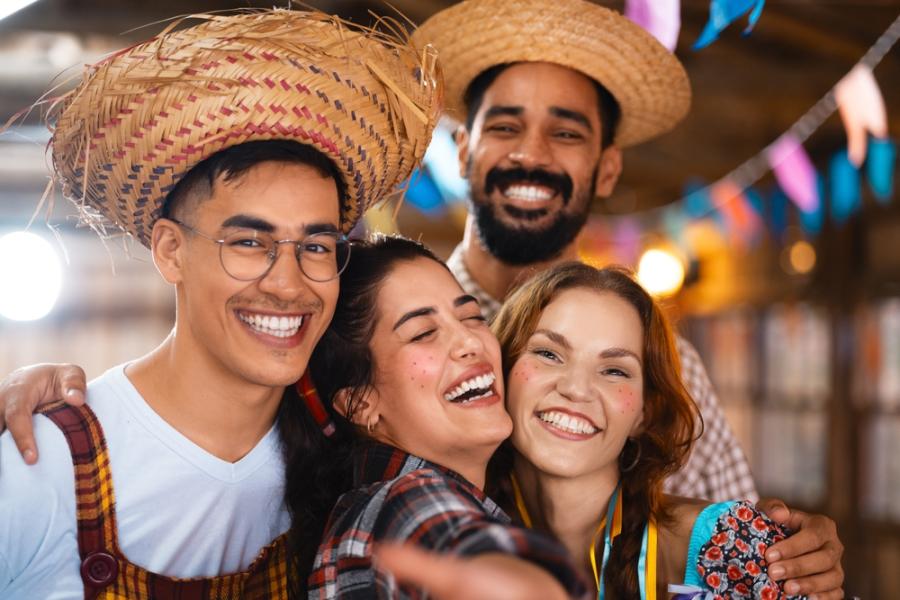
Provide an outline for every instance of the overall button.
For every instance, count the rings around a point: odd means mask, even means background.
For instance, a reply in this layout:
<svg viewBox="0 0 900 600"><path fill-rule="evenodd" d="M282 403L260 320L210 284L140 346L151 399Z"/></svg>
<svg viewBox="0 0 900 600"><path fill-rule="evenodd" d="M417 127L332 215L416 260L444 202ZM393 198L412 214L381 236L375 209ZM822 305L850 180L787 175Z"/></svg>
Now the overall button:
<svg viewBox="0 0 900 600"><path fill-rule="evenodd" d="M81 565L81 575L84 582L94 587L105 587L111 583L116 579L118 572L118 562L112 555L104 551L98 551L91 553L84 558Z"/></svg>

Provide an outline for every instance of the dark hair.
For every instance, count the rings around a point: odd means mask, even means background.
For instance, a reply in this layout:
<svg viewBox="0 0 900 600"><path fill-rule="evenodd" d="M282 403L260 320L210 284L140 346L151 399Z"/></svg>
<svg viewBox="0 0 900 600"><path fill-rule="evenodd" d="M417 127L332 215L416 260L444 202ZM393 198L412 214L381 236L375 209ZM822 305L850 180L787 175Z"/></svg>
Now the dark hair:
<svg viewBox="0 0 900 600"><path fill-rule="evenodd" d="M511 66L518 63L500 63L487 69L474 78L467 88L464 94L464 103L467 108L466 128L471 131L477 113L480 108L487 90L501 73ZM599 113L601 124L601 147L605 148L613 143L621 116L621 111L619 103L606 87L594 79L589 77L595 88L598 98Z"/></svg>
<svg viewBox="0 0 900 600"><path fill-rule="evenodd" d="M338 391L344 388L353 390L348 415L352 415L353 405L363 391L372 384L374 371L370 345L376 322L377 296L382 284L399 262L425 258L447 267L423 244L398 236L377 236L370 240L353 240L348 266L340 276L340 291L334 316L328 328L314 350L309 363L309 371L321 399L335 426L335 432L327 438L309 413L293 387L288 390L279 412L280 431L286 448L285 498L292 520L289 542L289 586L291 597L300 597L320 543L328 517L338 497L352 487L351 457L357 445L366 441L357 427L334 410L333 401Z"/></svg>
<svg viewBox="0 0 900 600"><path fill-rule="evenodd" d="M611 267L598 269L582 263L565 263L539 274L514 291L505 302L492 325L501 345L504 372L506 376L524 350L527 342L537 327L543 310L562 292L569 289L584 289L613 294L635 307L642 325L642 339L644 399L642 432L633 439L640 449L639 459L632 469L628 464L634 459L627 443L619 458L624 505L623 528L610 553L606 583L618 599L639 597L637 563L645 525L651 515L662 523L671 520L670 508L663 502L662 485L665 478L679 469L686 461L695 437L695 424L699 418L697 408L684 386L680 374L680 363L670 325L660 307L624 267ZM503 459L509 465L509 456Z"/></svg>
<svg viewBox="0 0 900 600"><path fill-rule="evenodd" d="M182 220L202 202L212 196L214 183L221 177L227 182L237 180L252 168L264 162L274 162L309 165L324 177L330 177L335 181L342 214L347 198L346 184L340 171L332 159L313 146L291 140L277 139L247 142L230 147L215 153L197 164L189 170L167 195L162 211L162 217Z"/></svg>

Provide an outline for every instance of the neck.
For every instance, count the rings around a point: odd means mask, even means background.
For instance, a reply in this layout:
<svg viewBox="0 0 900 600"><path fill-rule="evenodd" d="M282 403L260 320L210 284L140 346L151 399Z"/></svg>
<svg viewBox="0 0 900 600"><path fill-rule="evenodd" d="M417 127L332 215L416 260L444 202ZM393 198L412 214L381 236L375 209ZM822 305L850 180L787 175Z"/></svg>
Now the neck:
<svg viewBox="0 0 900 600"><path fill-rule="evenodd" d="M593 581L593 572L590 562L589 549L601 521L606 514L609 501L618 483L619 475L616 467L575 477L559 477L542 472L520 455L516 454L514 464L514 472L521 489L524 502L535 528L548 532L561 542L582 570L589 581ZM602 543L596 556L602 555Z"/></svg>
<svg viewBox="0 0 900 600"><path fill-rule="evenodd" d="M125 373L151 408L180 433L205 450L225 461L236 462L253 449L273 425L284 389L255 384L240 377L212 359L209 355L190 340L178 335L176 328L160 346L128 367Z"/></svg>
<svg viewBox="0 0 900 600"><path fill-rule="evenodd" d="M493 255L483 246L478 233L474 217L470 214L467 218L463 241L463 259L470 276L479 286L493 298L502 302L508 293L518 285L532 276L559 263L578 260L576 240L566 246L559 255L549 260L523 265L510 265L503 262Z"/></svg>

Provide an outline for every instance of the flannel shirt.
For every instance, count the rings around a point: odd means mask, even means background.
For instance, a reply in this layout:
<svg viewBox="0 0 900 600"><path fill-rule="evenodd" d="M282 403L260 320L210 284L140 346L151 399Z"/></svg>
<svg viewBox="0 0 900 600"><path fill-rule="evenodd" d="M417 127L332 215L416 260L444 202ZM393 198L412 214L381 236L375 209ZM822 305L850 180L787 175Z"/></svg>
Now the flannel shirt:
<svg viewBox="0 0 900 600"><path fill-rule="evenodd" d="M697 405L703 420L703 433L695 443L688 461L683 469L669 477L665 483L665 491L670 494L707 499L716 502L734 499L759 500L749 465L743 452L724 416L717 396L698 353L688 341L678 336L675 343L681 360L682 378L687 390ZM463 260L463 247L460 243L446 262L463 289L478 300L485 316L491 321L502 305L481 288L471 276Z"/></svg>
<svg viewBox="0 0 900 600"><path fill-rule="evenodd" d="M390 446L372 443L358 453L355 462L355 489L341 496L331 514L308 581L308 599L425 598L425 591L399 585L389 573L379 571L372 561L372 544L385 541L407 541L431 550L469 556L490 553L512 554L539 565L556 577L573 598L585 596L587 588L569 561L567 553L561 545L536 532L510 525L508 516L479 489L454 472Z"/></svg>

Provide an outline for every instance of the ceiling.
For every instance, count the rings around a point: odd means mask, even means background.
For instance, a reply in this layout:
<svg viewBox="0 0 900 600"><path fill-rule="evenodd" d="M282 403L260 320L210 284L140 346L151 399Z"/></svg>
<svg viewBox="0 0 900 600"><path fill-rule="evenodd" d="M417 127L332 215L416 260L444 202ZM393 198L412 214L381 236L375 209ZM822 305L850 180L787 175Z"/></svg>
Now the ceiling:
<svg viewBox="0 0 900 600"><path fill-rule="evenodd" d="M697 53L689 48L708 18L708 0L682 0L682 34L677 52L689 72L695 97L690 115L679 127L657 141L626 151L624 175L614 197L596 207L599 212L624 213L662 205L679 198L685 182L693 176L712 181L727 173L774 140L835 84L900 13L900 0L770 0L751 36L741 36L742 23L734 25L713 45ZM227 0L156 0L149 2L114 0L39 0L34 4L0 22L0 123L44 94L67 65L86 63L108 51L148 37L162 26L150 24L175 15L227 8ZM45 159L41 145L19 143L25 138L42 142L46 137L38 128L0 137L0 221L20 220L25 213L30 216L45 184ZM892 133L900 132L900 51L896 47L875 72L886 100ZM317 0L308 4L360 22L370 22L369 11L391 12L387 3L359 0ZM836 114L806 144L814 159L821 163L844 143L843 131ZM391 4L417 23L452 2L441 0L391 0ZM272 6L272 1L240 0L234 6ZM25 122L39 124L39 111L34 111ZM622 2L600 2L621 9Z"/></svg>

